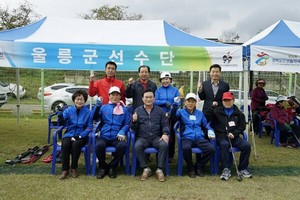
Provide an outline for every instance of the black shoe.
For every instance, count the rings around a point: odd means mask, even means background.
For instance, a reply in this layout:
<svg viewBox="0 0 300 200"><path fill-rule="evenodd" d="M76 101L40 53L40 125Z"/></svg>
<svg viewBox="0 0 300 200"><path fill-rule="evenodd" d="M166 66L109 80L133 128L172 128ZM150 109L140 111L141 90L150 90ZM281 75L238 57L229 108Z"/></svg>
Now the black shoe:
<svg viewBox="0 0 300 200"><path fill-rule="evenodd" d="M196 174L200 177L204 177L204 169L200 168L198 169L196 169Z"/></svg>
<svg viewBox="0 0 300 200"><path fill-rule="evenodd" d="M116 173L114 169L112 168L109 169L109 174L108 174L110 178L116 178Z"/></svg>
<svg viewBox="0 0 300 200"><path fill-rule="evenodd" d="M100 169L97 175L97 179L103 179L106 174L106 173L104 169Z"/></svg>
<svg viewBox="0 0 300 200"><path fill-rule="evenodd" d="M190 178L196 178L196 175L194 170L190 171L189 170L188 174Z"/></svg>

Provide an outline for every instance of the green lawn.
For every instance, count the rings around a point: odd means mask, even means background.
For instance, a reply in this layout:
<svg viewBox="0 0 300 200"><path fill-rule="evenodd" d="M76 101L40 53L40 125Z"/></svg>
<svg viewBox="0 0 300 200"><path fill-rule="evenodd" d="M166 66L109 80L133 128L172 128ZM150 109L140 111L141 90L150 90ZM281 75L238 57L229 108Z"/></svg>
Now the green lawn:
<svg viewBox="0 0 300 200"><path fill-rule="evenodd" d="M0 133L0 199L101 199L213 199L299 199L298 189L300 181L299 177L300 173L300 168L299 149L277 148L270 144L270 136L264 135L262 139L256 138L256 143L258 156L258 160L254 161L252 154L249 167L254 177L251 179L244 179L241 183L235 179L234 167L231 168L234 174L230 181L225 182L219 180L219 176L209 176L209 166L206 167L207 175L203 178L198 177L194 179L190 179L185 173L181 178L176 175L176 163L171 163L171 175L167 178L166 182L160 183L153 176L144 182L139 181L140 169L136 177L128 176L124 175L121 168L117 179L111 179L106 176L103 180L99 180L94 177L84 175L83 155L81 158L79 168L80 175L77 179L69 178L63 181L57 180L61 170L59 165L57 165L57 172L55 176L50 175L50 164L44 164L40 159L35 163L30 165L18 164L14 166L5 164L5 160L14 158L17 154L27 149L36 145L42 146L46 144L47 134L47 120L38 118L21 119L21 126L18 127L16 118L11 117L0 117L1 130ZM154 163L152 160L151 165L154 170ZM46 155L50 154L49 150Z"/></svg>

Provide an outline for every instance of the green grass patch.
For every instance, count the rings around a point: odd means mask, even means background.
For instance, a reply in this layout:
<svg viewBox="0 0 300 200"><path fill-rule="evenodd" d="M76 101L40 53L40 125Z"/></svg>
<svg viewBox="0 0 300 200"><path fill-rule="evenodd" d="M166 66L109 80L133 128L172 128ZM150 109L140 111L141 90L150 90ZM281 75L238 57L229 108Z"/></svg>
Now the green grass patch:
<svg viewBox="0 0 300 200"><path fill-rule="evenodd" d="M57 170L55 175L50 175L51 166L42 162L41 159L32 164L23 164L9 165L5 164L5 160L14 158L18 154L30 148L37 145L41 147L46 144L47 136L47 119L36 117L34 118L30 117L26 120L22 118L20 127L17 125L17 121L15 117L0 117L1 130L0 135L0 199L102 199L201 199L199 200L213 199L299 199L297 192L298 191L300 170L299 149L280 148L275 148L273 144L270 144L270 136L264 135L262 139L256 138L256 143L258 156L258 160L254 162L253 155L251 156L249 168L253 175L253 179L244 179L241 183L236 180L234 167L232 167L233 176L229 181L225 182L219 180L219 176L209 176L209 165L206 169L207 175L203 178L198 177L194 179L190 179L186 174L185 169L182 177L176 176L176 162L170 164L170 175L165 182L159 183L154 176L150 177L148 181L140 182L139 177L141 170L137 170L137 176L126 176L121 168L118 169L118 176L115 180L108 177L99 180L94 177L84 175L84 164L83 155L81 155L79 166L79 171L80 175L77 179L69 178L63 181L59 181L58 177L61 172L61 165L57 163ZM152 157L151 168L155 170L154 156ZM50 149L44 157L50 154ZM237 159L240 155L236 154Z"/></svg>

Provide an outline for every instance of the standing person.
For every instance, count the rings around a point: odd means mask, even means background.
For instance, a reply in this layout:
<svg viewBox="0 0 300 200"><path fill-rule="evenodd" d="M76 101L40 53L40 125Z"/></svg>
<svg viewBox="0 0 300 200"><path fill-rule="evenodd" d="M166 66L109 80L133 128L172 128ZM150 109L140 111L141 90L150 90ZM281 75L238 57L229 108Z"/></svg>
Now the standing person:
<svg viewBox="0 0 300 200"><path fill-rule="evenodd" d="M166 120L165 113L162 108L159 107L153 104L155 99L154 92L150 89L146 89L142 94L142 99L144 104L135 109L134 113L132 116L131 130L132 128L135 132L136 136L136 140L134 148L136 152L138 161L140 162L140 167L143 168L143 172L141 178L142 181L146 180L152 173L151 169L148 166L148 158L144 150L147 148L152 146L158 150L158 158L156 174L156 178L161 182L165 181L165 177L163 171L164 165L165 167L167 157L168 149L169 132L170 132L168 124Z"/></svg>
<svg viewBox="0 0 300 200"><path fill-rule="evenodd" d="M114 86L109 89L109 103L105 105L101 106L100 110L98 114L101 122L100 126L101 126L100 134L97 138L96 143L96 155L99 161L99 171L97 177L98 179L102 179L108 172L109 178L116 178L116 173L115 169L120 161L123 157L126 151L126 137L125 135L129 129L130 121L130 117L128 112L125 106L121 104L120 100L121 98L121 93L119 87ZM105 161L106 157L106 146L112 146L117 147L112 160L108 165Z"/></svg>
<svg viewBox="0 0 300 200"><path fill-rule="evenodd" d="M74 106L69 107L62 112L61 110L58 114L58 119L59 125L64 125L67 127L67 131L64 134L62 141L62 173L59 179L62 180L66 178L69 174L70 162L70 155L72 156L71 169L72 177L75 178L78 176L77 167L78 169L78 161L81 153L81 149L88 141L88 134L92 131L93 125L92 119L91 112L88 107L84 106L84 105L88 98L87 92L83 90L78 90L72 95L72 99L75 104Z"/></svg>
<svg viewBox="0 0 300 200"><path fill-rule="evenodd" d="M202 112L196 108L196 103L197 101L195 93L188 93L185 98L185 108L177 110L175 117L174 114L174 109L172 109L171 117L179 121L180 125L181 142L184 160L185 160L187 164L188 174L190 178L195 178L196 174L202 177L204 176L204 168L208 161L209 161L215 150L213 145L206 139L206 135L202 129L204 127L207 131L207 135L209 139L215 139L215 134L212 128L208 124L206 119ZM203 153L199 156L196 156L196 163L197 164L193 165L192 156L192 147L196 147L201 149Z"/></svg>
<svg viewBox="0 0 300 200"><path fill-rule="evenodd" d="M143 105L142 95L145 90L150 89L154 92L156 91L157 87L155 83L153 81L149 80L150 68L149 66L143 65L138 68L139 76L139 80L136 81L126 87L126 92L125 90L126 96L126 98L133 98L133 109L136 109L138 106Z"/></svg>
<svg viewBox="0 0 300 200"><path fill-rule="evenodd" d="M234 103L234 96L232 92L224 92L222 98L222 106L218 106L214 111L214 117L212 122L212 126L216 134L216 138L217 144L220 149L220 158L222 165L222 174L219 179L227 181L231 176L231 167L229 159L230 154L229 151L230 147L229 140L231 140L232 146L239 148L241 152L239 162L238 169L242 176L246 178L251 178L252 174L248 171L249 159L251 151L251 146L249 142L240 137L240 135L243 135L243 131L245 130L246 126L245 116Z"/></svg>
<svg viewBox="0 0 300 200"><path fill-rule="evenodd" d="M105 71L106 75L105 77L101 79L96 81L96 79L94 75L90 76L90 80L88 94L92 97L96 95L98 95L98 97L103 105L108 103L109 101L109 96L108 94L109 90L112 86L116 86L120 88L121 94L121 99L124 103L125 101L125 87L124 83L120 80L119 81L116 77L117 64L116 63L112 61L108 61L105 66Z"/></svg>
<svg viewBox="0 0 300 200"><path fill-rule="evenodd" d="M167 119L169 123L170 130L169 147L169 161L172 162L174 158L175 150L175 133L173 127L175 121L171 118L169 116L170 110L171 112L171 107L174 102L174 98L179 100L180 96L179 92L177 88L172 86L171 84L172 80L171 74L168 72L164 72L160 74L160 79L159 79L162 84L162 86L158 88L155 92L155 105L159 106L163 109L166 114Z"/></svg>
<svg viewBox="0 0 300 200"><path fill-rule="evenodd" d="M256 88L252 90L251 95L251 108L253 123L254 132L257 133L258 133L259 127L259 119L256 115L260 113L260 111L268 110L265 105L266 104L266 100L268 100L268 97L264 89L264 87L266 84L265 80L263 79L258 79L255 84L256 86Z"/></svg>
<svg viewBox="0 0 300 200"><path fill-rule="evenodd" d="M230 88L229 89L229 84L221 80L220 81L221 71L221 66L218 64L212 64L210 68L210 80L205 81L200 84L199 86L198 95L200 99L205 101L204 102L203 108L202 110L204 114L209 122L212 120L213 112L213 110L217 107L222 105L222 96L224 92L228 92Z"/></svg>
<svg viewBox="0 0 300 200"><path fill-rule="evenodd" d="M297 140L294 135L299 139L300 135L300 126L297 125L293 123L292 116L288 114L287 109L286 111L285 107L288 103L288 98L285 96L281 96L281 95L277 97L275 106L272 107L270 111L270 117L275 120L276 120L277 124L277 128L279 129L280 133L280 142L281 146L285 147L296 148L298 147ZM296 134L290 134L288 133L292 131ZM291 135L290 139L289 135ZM270 125L273 126L273 124Z"/></svg>
<svg viewBox="0 0 300 200"><path fill-rule="evenodd" d="M185 97L184 90L184 85L183 83L179 89L181 104L181 108L183 108L184 104Z"/></svg>

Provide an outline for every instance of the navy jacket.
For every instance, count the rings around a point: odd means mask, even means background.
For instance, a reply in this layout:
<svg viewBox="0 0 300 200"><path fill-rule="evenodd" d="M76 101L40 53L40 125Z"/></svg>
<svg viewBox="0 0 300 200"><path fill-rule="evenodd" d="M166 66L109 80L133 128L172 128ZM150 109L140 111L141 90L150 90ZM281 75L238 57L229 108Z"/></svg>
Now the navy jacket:
<svg viewBox="0 0 300 200"><path fill-rule="evenodd" d="M164 134L168 134L170 133L169 126L166 120L165 113L162 108L159 107L155 105L154 104L150 114L145 110L144 105L142 105L137 108L136 108L134 112L136 112L138 116L138 120L136 122L132 122L131 125L131 129L135 131L136 137L140 137L148 139L152 139L156 137L160 137Z"/></svg>

